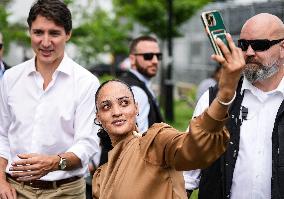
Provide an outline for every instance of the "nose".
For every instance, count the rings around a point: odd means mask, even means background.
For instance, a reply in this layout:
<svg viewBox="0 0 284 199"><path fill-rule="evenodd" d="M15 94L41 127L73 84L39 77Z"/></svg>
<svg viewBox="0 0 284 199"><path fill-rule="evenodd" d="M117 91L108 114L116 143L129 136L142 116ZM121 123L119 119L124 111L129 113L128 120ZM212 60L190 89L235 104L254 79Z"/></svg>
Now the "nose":
<svg viewBox="0 0 284 199"><path fill-rule="evenodd" d="M115 117L121 116L122 114L119 106L118 105L114 105L112 108L112 115Z"/></svg>
<svg viewBox="0 0 284 199"><path fill-rule="evenodd" d="M254 56L255 54L255 52L251 46L252 45L249 45L247 50L245 51L245 55L248 56Z"/></svg>
<svg viewBox="0 0 284 199"><path fill-rule="evenodd" d="M44 34L42 39L42 43L41 43L43 47L47 48L48 47L49 47L51 42L50 41L49 35L48 34Z"/></svg>
<svg viewBox="0 0 284 199"><path fill-rule="evenodd" d="M158 62L158 60L157 55L154 55L152 59L152 63L157 64Z"/></svg>

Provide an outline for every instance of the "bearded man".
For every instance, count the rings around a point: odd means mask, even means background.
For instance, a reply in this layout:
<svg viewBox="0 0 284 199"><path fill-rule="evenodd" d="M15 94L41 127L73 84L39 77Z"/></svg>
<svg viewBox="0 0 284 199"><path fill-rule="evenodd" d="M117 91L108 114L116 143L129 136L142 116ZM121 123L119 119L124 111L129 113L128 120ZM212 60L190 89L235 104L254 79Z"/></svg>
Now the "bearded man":
<svg viewBox="0 0 284 199"><path fill-rule="evenodd" d="M277 199L284 198L284 100L284 82L283 78L284 72L284 26L282 21L276 16L266 13L261 13L247 20L242 28L238 45L242 49L246 64L245 68L243 72L244 78L240 81L234 102L230 106L230 117L226 125L230 132L231 138L227 150L224 155L211 166L204 170L189 171L184 173L187 190L191 190L199 187L199 199L223 199L227 198L236 199L253 199L268 198ZM212 88L202 96L197 105L194 115L198 115L207 107L216 92L217 88Z"/></svg>
<svg viewBox="0 0 284 199"><path fill-rule="evenodd" d="M129 57L131 65L131 69L127 73L123 74L120 79L130 85L133 91L135 100L138 104L139 113L137 117L137 122L138 128L141 133L146 131L151 125L155 123L162 122L163 120L156 98L155 94L151 88L151 79L157 74L159 63L162 59L162 54L160 51L157 40L153 37L149 36L140 36L132 41L130 45L130 53Z"/></svg>

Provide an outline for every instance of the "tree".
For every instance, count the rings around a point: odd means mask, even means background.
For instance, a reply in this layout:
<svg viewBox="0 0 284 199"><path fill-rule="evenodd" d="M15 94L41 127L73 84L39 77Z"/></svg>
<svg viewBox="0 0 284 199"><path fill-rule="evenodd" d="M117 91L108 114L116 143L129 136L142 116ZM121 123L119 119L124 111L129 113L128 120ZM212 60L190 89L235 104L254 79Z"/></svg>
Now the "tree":
<svg viewBox="0 0 284 199"><path fill-rule="evenodd" d="M122 16L130 19L131 23L138 23L147 28L149 33L153 33L157 35L160 39L164 40L167 38L167 34L168 14L167 0L154 0L150 1L146 0L113 0L114 9L118 16ZM181 24L188 20L197 10L212 0L173 0L173 26L172 28L174 37L181 36L181 34L178 30Z"/></svg>
<svg viewBox="0 0 284 199"><path fill-rule="evenodd" d="M114 16L112 17L105 11L97 7L91 14L85 12L78 27L73 29L73 33L71 41L76 44L79 49L82 61L84 60L85 64L95 63L101 53L109 53L113 55L114 59L120 55L126 55L127 53L128 32L130 28L128 24L124 24Z"/></svg>
<svg viewBox="0 0 284 199"><path fill-rule="evenodd" d="M20 46L23 47L23 50L27 49L30 43L29 38L27 33L27 29L25 25L20 23L9 24L7 19L10 14L10 13L7 12L7 7L10 3L14 3L13 2L12 0L0 0L0 25L1 29L0 31L3 33L5 45L5 53L8 53L9 49L9 45L12 41L16 43Z"/></svg>
<svg viewBox="0 0 284 199"><path fill-rule="evenodd" d="M9 30L8 26L9 26L7 19L9 14L8 14L6 10L6 6L8 3L8 1L4 0L6 1L0 1L1 2L0 7L0 28L1 26L0 30L3 35L5 44L4 44L6 49L8 48L11 38L9 35L8 29ZM6 52L9 50L4 51Z"/></svg>
<svg viewBox="0 0 284 199"><path fill-rule="evenodd" d="M186 21L201 7L209 2L210 0L168 0L154 0L150 1L144 0L113 0L115 10L118 16L128 17L131 23L137 23L147 28L146 32L155 34L162 40L162 44L168 38L168 52L170 60L172 60L172 37L176 37L181 36L179 29L180 25ZM164 107L166 119L170 121L174 121L173 104L173 85L171 76L172 70L172 63L169 61L166 71L162 65L161 70L161 96L160 100L163 107Z"/></svg>

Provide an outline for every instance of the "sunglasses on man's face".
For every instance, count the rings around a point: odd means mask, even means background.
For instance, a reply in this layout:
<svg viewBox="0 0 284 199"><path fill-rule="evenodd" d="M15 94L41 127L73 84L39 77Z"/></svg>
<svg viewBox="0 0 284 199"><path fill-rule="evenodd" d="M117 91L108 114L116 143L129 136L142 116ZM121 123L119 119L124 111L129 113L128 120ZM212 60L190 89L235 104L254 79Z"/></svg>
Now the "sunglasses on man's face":
<svg viewBox="0 0 284 199"><path fill-rule="evenodd" d="M149 61L153 59L154 55L156 56L158 60L162 60L162 53L136 53L133 55L139 55L143 56L143 59Z"/></svg>
<svg viewBox="0 0 284 199"><path fill-rule="evenodd" d="M4 44L0 43L0 51L2 49L3 45Z"/></svg>
<svg viewBox="0 0 284 199"><path fill-rule="evenodd" d="M280 42L284 40L284 37L283 39L273 40L264 39L252 40L248 40L242 39L238 40L238 48L239 46L242 50L243 51L247 51L248 47L251 46L251 48L255 51L265 51L269 49L272 46L279 43Z"/></svg>

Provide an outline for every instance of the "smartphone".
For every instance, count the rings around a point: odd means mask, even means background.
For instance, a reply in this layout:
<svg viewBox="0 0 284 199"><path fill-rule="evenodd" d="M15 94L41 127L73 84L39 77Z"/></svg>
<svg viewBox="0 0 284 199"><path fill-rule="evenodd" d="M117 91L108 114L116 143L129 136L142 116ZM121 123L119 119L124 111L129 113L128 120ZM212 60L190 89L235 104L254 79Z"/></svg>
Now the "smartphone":
<svg viewBox="0 0 284 199"><path fill-rule="evenodd" d="M221 50L215 42L215 40L217 37L221 39L227 46L229 48L228 42L226 38L226 33L227 33L222 17L220 12L216 10L214 10L212 11L202 12L201 17L203 23L205 28L205 30L209 38L211 44L214 50L215 54L223 56Z"/></svg>

